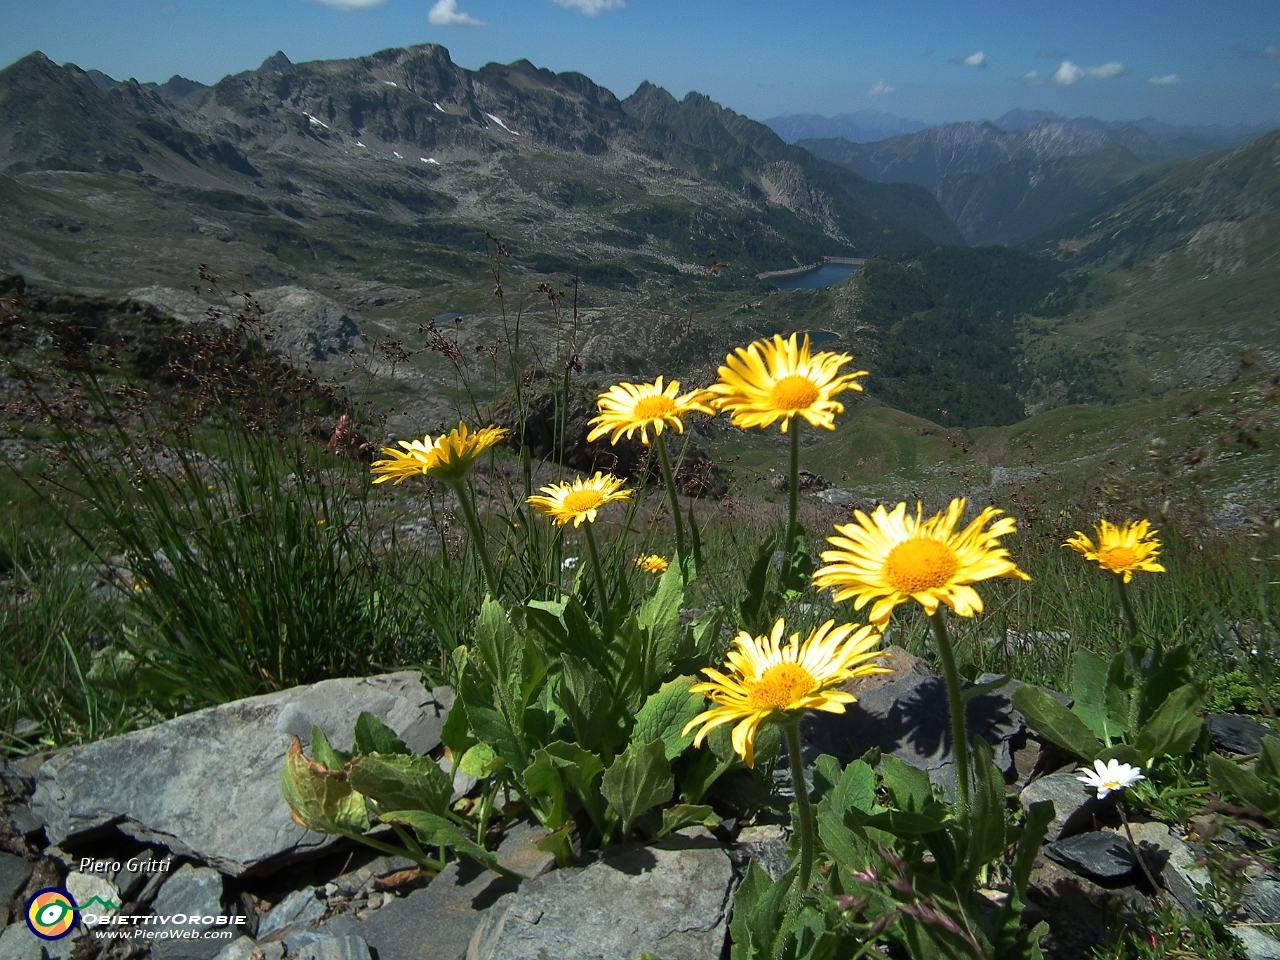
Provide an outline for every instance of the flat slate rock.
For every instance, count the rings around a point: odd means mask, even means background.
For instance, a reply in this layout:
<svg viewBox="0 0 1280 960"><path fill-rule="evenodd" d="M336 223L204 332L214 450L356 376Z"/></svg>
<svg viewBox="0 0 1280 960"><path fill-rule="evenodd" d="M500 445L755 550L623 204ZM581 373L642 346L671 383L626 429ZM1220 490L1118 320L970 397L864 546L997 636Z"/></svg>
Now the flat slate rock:
<svg viewBox="0 0 1280 960"><path fill-rule="evenodd" d="M34 864L8 852L0 852L0 912L13 899L24 886L31 875L34 868ZM4 914L0 913L1 920Z"/></svg>
<svg viewBox="0 0 1280 960"><path fill-rule="evenodd" d="M1273 923L1280 924L1280 882L1270 879L1260 879L1250 884L1245 890L1241 898L1241 904L1251 920L1261 923Z"/></svg>
<svg viewBox="0 0 1280 960"><path fill-rule="evenodd" d="M350 749L355 718L365 710L385 721L416 754L434 750L454 695L448 688L427 689L416 670L367 678L335 679L205 709L147 729L61 752L40 767L32 808L45 823L50 842L62 846L112 825L124 834L145 843L160 844L180 856L207 863L231 877L268 869L331 845L336 839L311 833L293 822L280 794L279 771L293 734L308 745L312 723L318 724L337 749Z"/></svg>
<svg viewBox="0 0 1280 960"><path fill-rule="evenodd" d="M713 840L675 836L652 848L626 844L587 868L560 869L523 884L519 892L502 898L485 913L466 953L467 960L600 960L604 958L633 958L648 954L667 960L704 960L720 956L726 935L733 883L732 864L724 849Z"/></svg>
<svg viewBox="0 0 1280 960"><path fill-rule="evenodd" d="M1280 960L1280 941L1260 929L1253 927L1242 926L1231 928L1231 932L1243 949L1247 960Z"/></svg>
<svg viewBox="0 0 1280 960"><path fill-rule="evenodd" d="M954 753L951 742L950 718L945 683L941 677L912 674L865 693L841 715L812 710L802 724L803 754L810 765L820 754L831 754L843 764L859 758L874 747L930 774L931 780L946 786L954 783ZM1013 762L1008 741L1025 731L1023 719L1003 693L993 691L976 696L967 703L965 717L969 737L981 736L991 745L997 766L1007 771Z"/></svg>
<svg viewBox="0 0 1280 960"><path fill-rule="evenodd" d="M1043 848L1045 855L1060 863L1095 879L1114 880L1128 875L1136 865L1134 854L1126 840L1113 833L1102 831L1092 831L1050 843Z"/></svg>
<svg viewBox="0 0 1280 960"><path fill-rule="evenodd" d="M1184 910L1203 913L1207 910L1199 890L1212 883L1207 868L1196 863L1200 850L1180 839L1165 823L1153 822L1131 823L1132 833L1142 855L1149 868Z"/></svg>
<svg viewBox="0 0 1280 960"><path fill-rule="evenodd" d="M1247 717L1233 714L1211 714L1206 717L1205 722L1213 746L1239 754L1258 754L1261 749L1261 741L1264 736L1280 737L1277 732Z"/></svg>
<svg viewBox="0 0 1280 960"><path fill-rule="evenodd" d="M165 880L155 900L154 911L159 918L181 915L192 918L214 918L224 913L222 876L215 869L184 864ZM210 960L226 945L226 941L211 939L156 939L150 941L153 960ZM213 930L213 924L170 924L157 923L154 930L172 933Z"/></svg>
<svg viewBox="0 0 1280 960"><path fill-rule="evenodd" d="M1077 772L1065 771L1056 773L1030 781L1020 793L1020 802L1024 811L1028 811L1033 803L1049 800L1054 803L1054 818L1051 822L1045 839L1051 842L1077 832L1090 822L1100 805L1095 792L1090 790L1079 780Z"/></svg>

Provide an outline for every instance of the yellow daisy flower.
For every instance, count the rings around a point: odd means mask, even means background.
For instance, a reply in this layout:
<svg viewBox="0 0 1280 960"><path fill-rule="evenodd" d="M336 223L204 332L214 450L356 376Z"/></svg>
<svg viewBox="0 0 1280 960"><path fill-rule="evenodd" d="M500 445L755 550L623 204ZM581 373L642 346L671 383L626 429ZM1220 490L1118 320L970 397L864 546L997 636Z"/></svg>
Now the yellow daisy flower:
<svg viewBox="0 0 1280 960"><path fill-rule="evenodd" d="M528 503L559 526L565 526L572 520L576 528L584 521L594 522L599 508L610 502L629 500L632 491L620 489L625 480L598 472L593 477L586 479L579 477L571 484L564 482L541 487L541 491L548 496L532 496L526 499Z"/></svg>
<svg viewBox="0 0 1280 960"><path fill-rule="evenodd" d="M1118 527L1103 518L1095 527L1097 546L1083 533L1078 531L1062 545L1082 554L1086 560L1095 561L1104 569L1122 576L1125 583L1130 582L1133 572L1140 571L1157 573L1166 572L1164 567L1156 561L1161 544L1150 527L1149 521L1143 520L1136 522L1126 521Z"/></svg>
<svg viewBox="0 0 1280 960"><path fill-rule="evenodd" d="M988 506L963 530L956 532L966 501L954 498L945 512L923 520L919 503L914 518L906 514L906 503L899 503L890 514L880 505L870 517L856 510L854 523L834 526L840 536L827 539L837 549L822 552L822 559L829 564L817 571L812 580L815 588L834 588L836 601L855 597L854 608L860 611L871 599L878 598L868 620L879 628L886 624L894 607L914 598L931 616L943 602L959 616L970 617L984 609L981 597L969 584L996 577L1031 579L1019 569L999 543L999 537L1016 532L1015 520Z"/></svg>
<svg viewBox="0 0 1280 960"><path fill-rule="evenodd" d="M659 376L653 384L620 383L597 397L601 414L589 422L594 428L586 438L590 442L607 433L611 433L610 442L615 445L624 434L630 440L638 429L644 446L651 445L647 428L652 427L655 435L660 435L665 425L683 434L682 416L693 411L713 415L715 411L708 403L710 397L705 391L696 390L679 397L680 381L673 381L664 388L663 377Z"/></svg>
<svg viewBox="0 0 1280 960"><path fill-rule="evenodd" d="M659 574L663 573L668 569L669 565L668 561L660 555L653 554L651 555L642 555L636 558L635 564L637 568L651 574Z"/></svg>
<svg viewBox="0 0 1280 960"><path fill-rule="evenodd" d="M732 745L748 766L754 766L754 737L759 726L765 722L787 718L793 712L814 709L832 713L844 713L845 704L857 701L852 695L833 688L853 678L892 671L865 663L878 655L879 633L870 626L847 624L836 627L833 619L814 629L801 644L798 632L791 635L786 646L781 645L786 622L779 618L769 636L753 637L745 631L739 633L727 658L728 676L707 667L702 671L711 681L693 685L690 692L705 694L716 706L696 716L685 726L682 735L700 726L693 742L697 747L714 728L737 721L732 733Z"/></svg>
<svg viewBox="0 0 1280 960"><path fill-rule="evenodd" d="M442 435L433 441L429 434L422 440L398 441L404 452L390 447L382 447L380 451L390 459L375 461L371 466L375 484L394 479L397 485L409 476L422 475L435 478L454 486L461 484L468 476L476 459L505 436L507 431L496 426L489 426L470 434L465 423L460 422L458 427L447 435Z"/></svg>
<svg viewBox="0 0 1280 960"><path fill-rule="evenodd" d="M839 368L853 359L848 355L823 352L811 356L808 334L797 347L797 335L793 334L786 340L776 334L771 341L758 341L726 357L726 365L719 367L719 381L707 390L716 397L716 408L731 413L733 425L741 427L766 427L781 418L781 431L786 433L793 416L801 416L813 426L834 430L834 414L843 413L843 405L831 398L846 390L862 391L856 379L867 375L867 371L839 374Z"/></svg>

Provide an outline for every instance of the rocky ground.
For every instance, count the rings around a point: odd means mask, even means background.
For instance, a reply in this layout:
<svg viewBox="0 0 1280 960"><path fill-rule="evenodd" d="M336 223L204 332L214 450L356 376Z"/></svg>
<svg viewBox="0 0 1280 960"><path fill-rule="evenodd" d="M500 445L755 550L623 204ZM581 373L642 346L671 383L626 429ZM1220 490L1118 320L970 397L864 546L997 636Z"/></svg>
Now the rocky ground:
<svg viewBox="0 0 1280 960"><path fill-rule="evenodd" d="M0 819L0 960L133 960L151 955L158 960L476 960L634 958L648 953L669 960L703 960L725 956L732 894L750 859L778 877L788 864L785 830L773 818L682 832L654 846L623 843L561 869L534 845L543 833L530 820L510 819L489 838L503 865L528 879L517 884L466 861L452 863L428 882L412 863L306 831L292 821L279 792L279 770L291 736L307 739L313 722L329 733L337 749L349 748L353 723L362 710L380 716L415 752L443 758L440 733L453 699L449 688L428 689L415 671L369 678L333 680L204 710L134 733L53 754L6 762L0 768L5 817ZM1076 778L1074 762L1041 742L1010 703L1011 684L969 701L969 735L985 737L1022 807L1049 798L1057 813L1031 882L1029 919L1049 921L1048 955L1083 958L1125 919L1163 902L1185 912L1206 911L1206 847L1159 822L1133 822L1134 836L1159 888L1152 890L1124 837L1113 803L1099 803ZM804 731L806 760L827 752L846 762L876 747L926 771L944 791L955 785L943 682L922 662L891 646L882 660L894 673L857 680L859 701L844 716L815 715ZM1280 921L1280 878L1251 866L1241 900L1247 922L1234 928L1250 960L1280 959L1280 944L1256 925ZM24 921L28 899L51 886L66 889L83 909L121 918L91 933L81 922L62 940L39 940ZM1264 728L1241 717L1210 717L1206 723L1216 747L1229 752L1255 753ZM460 775L454 793L460 799L476 784ZM99 939L100 930L126 932L128 938ZM1192 825L1209 837L1210 824Z"/></svg>

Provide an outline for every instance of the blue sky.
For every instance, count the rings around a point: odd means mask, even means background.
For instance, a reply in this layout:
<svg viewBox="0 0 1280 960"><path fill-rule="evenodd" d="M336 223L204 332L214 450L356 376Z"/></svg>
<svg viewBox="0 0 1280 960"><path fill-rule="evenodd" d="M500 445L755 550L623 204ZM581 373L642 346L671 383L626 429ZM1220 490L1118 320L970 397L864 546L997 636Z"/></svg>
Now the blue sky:
<svg viewBox="0 0 1280 960"><path fill-rule="evenodd" d="M873 108L930 122L993 118L1016 106L1117 120L1150 116L1178 123L1280 123L1280 3L1275 0L1023 0L1019 2L778 0L259 0L0 0L0 65L38 49L54 60L102 70L114 77L162 81L176 73L207 83L256 65L280 48L294 61L357 57L384 48L434 41L447 47L456 63L468 68L524 58L555 71L578 70L625 98L646 78L680 96L693 89L757 120L783 113L827 114Z"/></svg>

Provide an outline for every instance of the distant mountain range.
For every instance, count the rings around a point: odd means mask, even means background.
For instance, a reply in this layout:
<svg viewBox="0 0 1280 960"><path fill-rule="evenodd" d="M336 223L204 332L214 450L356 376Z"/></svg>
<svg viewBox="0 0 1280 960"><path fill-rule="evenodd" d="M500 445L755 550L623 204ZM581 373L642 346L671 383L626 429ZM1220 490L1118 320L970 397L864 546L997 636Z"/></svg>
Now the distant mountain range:
<svg viewBox="0 0 1280 960"><path fill-rule="evenodd" d="M994 122L948 124L872 143L854 143L842 138L801 140L799 146L874 181L915 183L932 191L971 244L1018 244L1058 228L1074 217L1101 210L1143 188L1167 170L1168 162L1241 145L1264 131L1246 127L1177 127L1149 119L1132 123L1063 118L1050 113L1014 110Z"/></svg>
<svg viewBox="0 0 1280 960"><path fill-rule="evenodd" d="M929 191L911 185L875 183L784 141L768 128L692 93L680 101L648 82L623 101L579 73L555 74L525 61L468 71L453 63L444 47L424 45L354 59L295 64L280 52L257 68L206 87L177 76L161 85L122 81L32 54L0 72L0 268L96 288L187 280L198 263L233 264L249 278L276 284L315 283L329 290L395 288L396 295L480 270L486 230L501 238L523 266L615 287L698 269L712 252L737 276L814 261L825 255L870 255L928 242L962 243L959 233Z"/></svg>
<svg viewBox="0 0 1280 960"><path fill-rule="evenodd" d="M842 138L853 143L875 142L894 136L919 132L931 126L920 121L874 110L861 110L830 117L808 114L787 114L768 119L763 122L787 142L792 144L808 139Z"/></svg>

